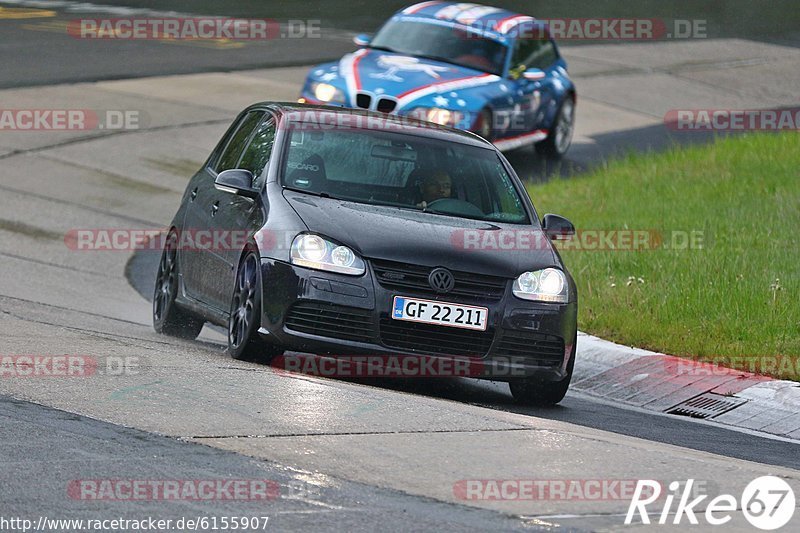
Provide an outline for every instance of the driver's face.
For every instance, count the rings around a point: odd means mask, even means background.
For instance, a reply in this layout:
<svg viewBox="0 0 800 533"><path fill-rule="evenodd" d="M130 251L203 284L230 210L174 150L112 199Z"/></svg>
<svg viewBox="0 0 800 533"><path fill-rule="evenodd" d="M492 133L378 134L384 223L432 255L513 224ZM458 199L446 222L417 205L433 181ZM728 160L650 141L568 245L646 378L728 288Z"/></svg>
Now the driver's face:
<svg viewBox="0 0 800 533"><path fill-rule="evenodd" d="M451 197L451 178L446 175L439 175L427 179L423 182L422 191L423 200L427 202L431 202L438 199Z"/></svg>

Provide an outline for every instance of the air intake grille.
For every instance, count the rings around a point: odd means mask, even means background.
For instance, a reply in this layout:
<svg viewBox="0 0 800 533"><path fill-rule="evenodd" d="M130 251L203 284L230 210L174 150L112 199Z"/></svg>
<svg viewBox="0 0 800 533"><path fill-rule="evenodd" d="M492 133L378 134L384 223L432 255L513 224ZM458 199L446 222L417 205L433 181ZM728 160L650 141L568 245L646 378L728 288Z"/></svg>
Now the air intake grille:
<svg viewBox="0 0 800 533"><path fill-rule="evenodd" d="M362 342L374 342L373 333L374 327L371 321L371 311L319 302L300 302L292 306L285 319L285 327L299 332L332 338Z"/></svg>
<svg viewBox="0 0 800 533"><path fill-rule="evenodd" d="M380 285L387 289L405 290L424 293L428 295L434 294L428 282L428 277L433 268L429 267L381 260L372 260L373 270ZM507 284L504 278L452 271L455 278L455 286L447 295L498 300L502 298Z"/></svg>
<svg viewBox="0 0 800 533"><path fill-rule="evenodd" d="M428 354L436 354L471 357L483 357L488 351L491 345L493 337L493 330L484 332L388 319L382 319L380 323L381 342L387 347Z"/></svg>
<svg viewBox="0 0 800 533"><path fill-rule="evenodd" d="M394 111L397 105L397 101L392 99L386 98L379 99L376 107L377 111L386 113L390 113Z"/></svg>
<svg viewBox="0 0 800 533"><path fill-rule="evenodd" d="M558 366L563 362L564 354L564 343L562 338L555 336L512 330L502 330L502 335L497 346L492 352L496 356L518 358L530 361L536 361L543 366Z"/></svg>
<svg viewBox="0 0 800 533"><path fill-rule="evenodd" d="M372 97L370 95L362 93L356 94L356 106L363 109L369 109L372 101Z"/></svg>

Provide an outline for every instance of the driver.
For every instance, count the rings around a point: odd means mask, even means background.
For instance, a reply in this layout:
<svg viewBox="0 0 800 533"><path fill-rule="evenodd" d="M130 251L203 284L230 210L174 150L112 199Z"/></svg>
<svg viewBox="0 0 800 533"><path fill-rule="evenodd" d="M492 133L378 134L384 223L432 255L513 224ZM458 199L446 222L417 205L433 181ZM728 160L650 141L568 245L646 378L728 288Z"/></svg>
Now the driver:
<svg viewBox="0 0 800 533"><path fill-rule="evenodd" d="M424 178L420 185L420 189L422 200L417 206L424 209L429 204L437 200L451 197L452 179L446 171L442 170L438 170Z"/></svg>

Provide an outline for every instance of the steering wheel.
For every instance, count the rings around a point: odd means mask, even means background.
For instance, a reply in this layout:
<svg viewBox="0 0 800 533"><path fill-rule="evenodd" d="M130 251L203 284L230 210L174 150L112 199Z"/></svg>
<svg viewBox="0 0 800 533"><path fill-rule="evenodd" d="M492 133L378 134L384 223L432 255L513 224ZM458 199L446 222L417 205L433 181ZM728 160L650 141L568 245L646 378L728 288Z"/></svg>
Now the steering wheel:
<svg viewBox="0 0 800 533"><path fill-rule="evenodd" d="M441 198L428 203L427 204L426 209L430 209L447 214L481 217L485 216L482 210L470 202L458 199L450 198Z"/></svg>

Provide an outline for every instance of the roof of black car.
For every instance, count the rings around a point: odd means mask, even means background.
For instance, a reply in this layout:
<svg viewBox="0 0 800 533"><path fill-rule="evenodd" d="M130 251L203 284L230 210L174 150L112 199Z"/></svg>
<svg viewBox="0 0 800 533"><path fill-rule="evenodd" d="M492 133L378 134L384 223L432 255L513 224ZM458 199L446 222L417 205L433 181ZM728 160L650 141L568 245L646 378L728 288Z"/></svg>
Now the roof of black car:
<svg viewBox="0 0 800 533"><path fill-rule="evenodd" d="M386 131L393 131L446 140L488 148L493 148L489 142L472 133L404 116L392 115L378 112L333 106L278 102L261 102L250 107L253 108L270 108L288 118L292 122L308 124L317 124L321 127L337 128L336 127Z"/></svg>

